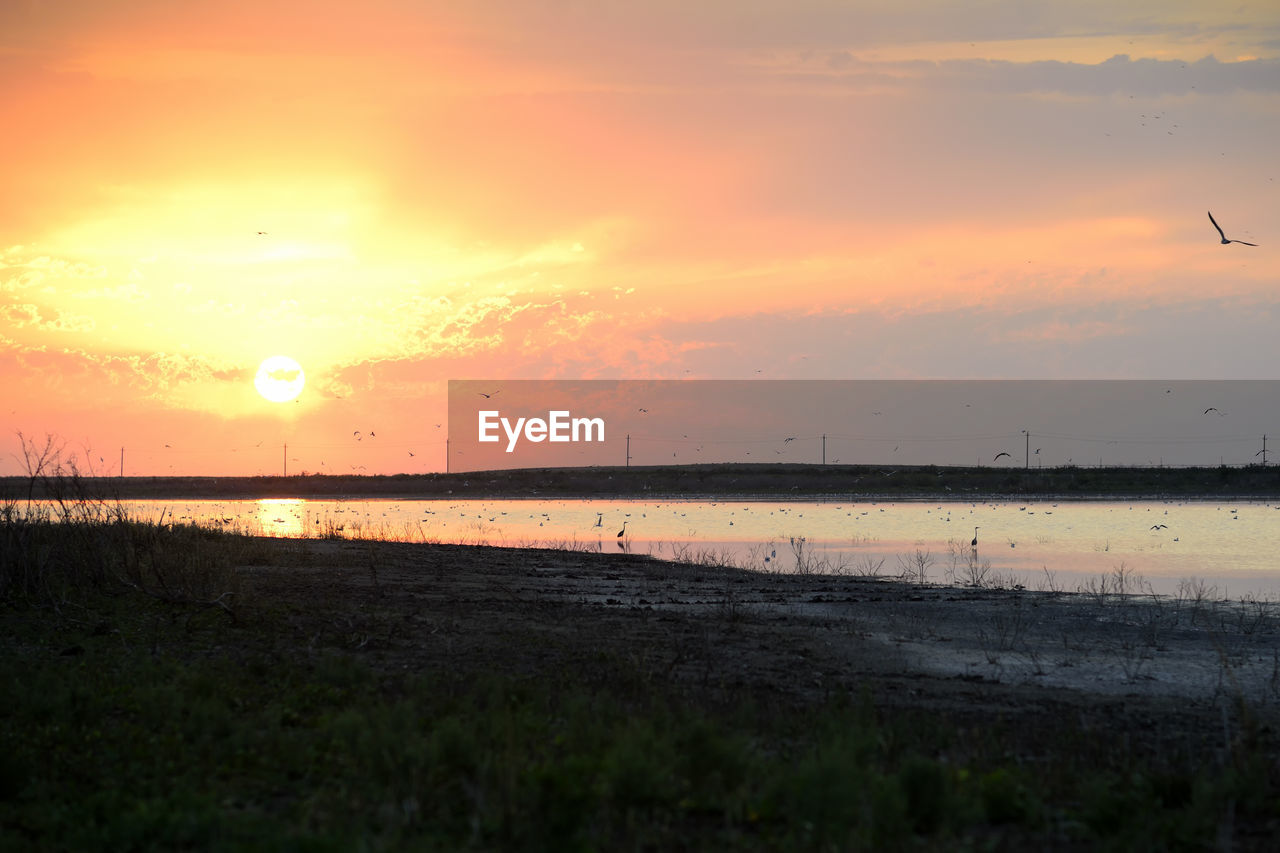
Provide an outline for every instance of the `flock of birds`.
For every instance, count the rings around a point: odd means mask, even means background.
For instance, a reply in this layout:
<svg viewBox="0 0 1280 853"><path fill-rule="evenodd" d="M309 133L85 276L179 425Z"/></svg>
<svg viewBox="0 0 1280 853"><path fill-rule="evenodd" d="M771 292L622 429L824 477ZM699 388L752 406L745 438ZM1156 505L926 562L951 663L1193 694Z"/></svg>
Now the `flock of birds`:
<svg viewBox="0 0 1280 853"><path fill-rule="evenodd" d="M474 519L470 524L480 524L486 518L491 523L513 522L519 525L517 519L522 513L510 512L497 507L488 509L467 503L461 503L438 508L424 507L420 511L425 514L424 523L428 518L451 515L456 512L463 520ZM557 518L553 516L554 508L548 506L546 511L529 515L529 519L536 521L539 528L549 525L555 526L568 524L572 528L576 523L573 516ZM305 511L315 525L322 524L320 517L311 517L310 512L305 509L305 502L299 502L299 506L289 507L287 511L293 516L294 526L298 528L296 532L301 533L308 526L302 515ZM628 537L629 526L635 519L630 518L632 512L626 512L622 525L615 535L619 549L630 552L632 543ZM788 524L796 523L805 517L804 511L796 511L805 508L777 508L769 511L767 515L789 518ZM232 517L222 517L226 509L218 503L215 507L214 517L210 519L215 523L230 524L239 522L244 523L247 519ZM259 523L268 521L277 525L290 525L290 520L279 516L269 519L261 514L262 507L259 502L247 502L255 505ZM847 510L847 514L856 521L873 513L873 509L858 512L857 504L847 507L836 505L835 510ZM387 504L386 509L381 513L384 535L386 530L391 530L384 525L401 510L399 504ZM984 528L980 525L975 525L970 545L974 557L977 557L979 546L979 531ZM681 519L694 512L696 508L672 505L670 511ZM183 520L189 519L196 520L202 514L195 507L186 506L186 514L179 516L175 512L175 516ZM350 512L359 515L360 511L353 507L343 507L339 506L326 511L340 515ZM671 534L669 522L665 524L659 519L656 529L658 537ZM595 522L589 526L593 528L603 528L605 521L605 512L597 510ZM1169 524L1158 522L1149 526L1149 531L1157 534L1161 531L1169 529ZM1017 506L1017 511L1024 512L1029 516L1037 514L1033 506ZM941 511L937 517L944 521L960 520L958 516L954 520L949 508L943 517ZM372 532L376 537L378 528L366 528L359 522L355 522L357 530L364 529L367 534ZM1229 511L1231 520L1239 521L1238 509L1230 507ZM336 521L331 524L331 528L338 531L345 530L345 525ZM738 514L736 510L729 510L727 524L733 527L732 517ZM377 520L369 516L373 515L366 512L366 524L378 524ZM1010 549L1016 548L1017 542L1012 538L1006 538ZM1047 516L1054 514L1049 508L1042 508L1039 513ZM500 529L488 528L484 532L490 535L500 532ZM752 509L742 508L743 516L752 515ZM650 511L661 509L662 503L648 507ZM648 518L649 512L638 512L642 518ZM481 514L473 515L477 509L487 509ZM448 522L440 521L441 527L449 527ZM886 509L880 506L879 513L885 513ZM272 507L278 512L284 507ZM709 506L713 508L717 505L713 501ZM1174 537L1172 542L1178 542L1180 538ZM756 525L758 529L759 520L762 516L758 516ZM973 504L972 509L976 510L979 505ZM938 506L938 511L944 510L944 506ZM1168 516L1170 511L1165 510L1163 515ZM1273 508L1280 511L1280 504ZM771 556L776 558L776 550ZM702 523L706 523L707 519L703 518ZM692 527L688 532L693 535ZM933 510L926 510L927 515ZM376 504L384 502L372 501ZM1068 524L1067 531L1072 528ZM766 557L765 562L771 562ZM1130 506L1130 511L1135 508ZM694 523L691 518L689 523ZM994 508L995 504L989 505Z"/></svg>

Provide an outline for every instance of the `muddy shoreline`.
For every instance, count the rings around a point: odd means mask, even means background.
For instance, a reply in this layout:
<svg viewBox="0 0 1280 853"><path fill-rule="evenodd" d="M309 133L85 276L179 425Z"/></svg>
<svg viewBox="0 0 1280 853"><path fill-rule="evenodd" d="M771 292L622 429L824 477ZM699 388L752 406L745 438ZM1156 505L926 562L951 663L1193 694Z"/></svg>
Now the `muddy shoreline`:
<svg viewBox="0 0 1280 853"><path fill-rule="evenodd" d="M273 540L277 564L244 567L245 581L254 600L288 605L293 632L311 648L336 640L391 671L467 667L529 675L578 667L608 649L694 691L722 684L810 702L841 692L871 691L878 705L928 710L964 718L988 715L1051 718L1058 713L1079 713L1112 727L1137 714L1135 736L1159 720L1156 730L1223 741L1226 718L1241 716L1280 721L1280 611L1273 602L1227 602L1209 599L966 588L847 576L768 574L732 568L683 565L635 555L376 542Z"/></svg>

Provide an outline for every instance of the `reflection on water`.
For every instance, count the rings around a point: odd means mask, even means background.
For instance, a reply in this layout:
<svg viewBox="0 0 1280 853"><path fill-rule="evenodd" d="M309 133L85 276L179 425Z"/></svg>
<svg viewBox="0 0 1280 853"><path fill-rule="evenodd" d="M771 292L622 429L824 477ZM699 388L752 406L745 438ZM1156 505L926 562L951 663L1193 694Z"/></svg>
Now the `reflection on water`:
<svg viewBox="0 0 1280 853"><path fill-rule="evenodd" d="M266 535L282 537L302 537L306 528L303 515L308 511L307 501L300 499L271 499L254 500L253 521L251 528Z"/></svg>
<svg viewBox="0 0 1280 853"><path fill-rule="evenodd" d="M795 571L798 567L862 573L878 566L882 574L898 575L909 565L935 582L963 575L975 555L970 543L977 537L976 567L1037 589L1052 581L1062 589L1075 589L1083 579L1122 570L1135 572L1160 593L1174 593L1181 578L1205 578L1230 595L1280 595L1280 506L1258 502L1157 501L1013 502L796 502L701 500L678 501L376 500L365 501L268 499L237 501L124 501L134 517L197 523L271 536L371 538L410 541L571 548L728 562L771 571Z"/></svg>

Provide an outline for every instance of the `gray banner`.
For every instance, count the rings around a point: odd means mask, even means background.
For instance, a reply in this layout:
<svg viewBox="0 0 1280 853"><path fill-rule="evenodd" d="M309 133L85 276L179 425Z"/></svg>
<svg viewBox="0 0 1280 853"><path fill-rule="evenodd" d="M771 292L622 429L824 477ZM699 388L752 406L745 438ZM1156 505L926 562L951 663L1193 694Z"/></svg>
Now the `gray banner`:
<svg viewBox="0 0 1280 853"><path fill-rule="evenodd" d="M1012 467L1246 465L1276 460L1263 438L1280 428L1280 380L1121 381L1027 380L792 380L450 380L448 470L461 471L519 468L762 462L829 464L971 465Z"/></svg>

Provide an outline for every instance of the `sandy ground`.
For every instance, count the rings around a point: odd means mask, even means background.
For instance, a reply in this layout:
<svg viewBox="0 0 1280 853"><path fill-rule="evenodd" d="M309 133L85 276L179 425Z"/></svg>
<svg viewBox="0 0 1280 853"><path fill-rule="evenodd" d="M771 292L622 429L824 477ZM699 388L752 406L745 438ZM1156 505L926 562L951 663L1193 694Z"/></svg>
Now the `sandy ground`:
<svg viewBox="0 0 1280 853"><path fill-rule="evenodd" d="M1268 722L1280 715L1280 611L1271 603L1228 603L1220 601L923 586L898 581L842 576L765 574L728 568L685 566L640 556L458 546L275 539L278 559L244 569L248 593L280 615L290 643L313 650L335 646L358 651L388 670L486 669L535 677L550 670L579 672L585 681L612 661L626 660L635 670L700 689L744 687L795 702L870 688L879 706L933 709L984 720L998 715L1080 713L1080 719L1175 739L1194 735L1226 744L1242 715Z"/></svg>

